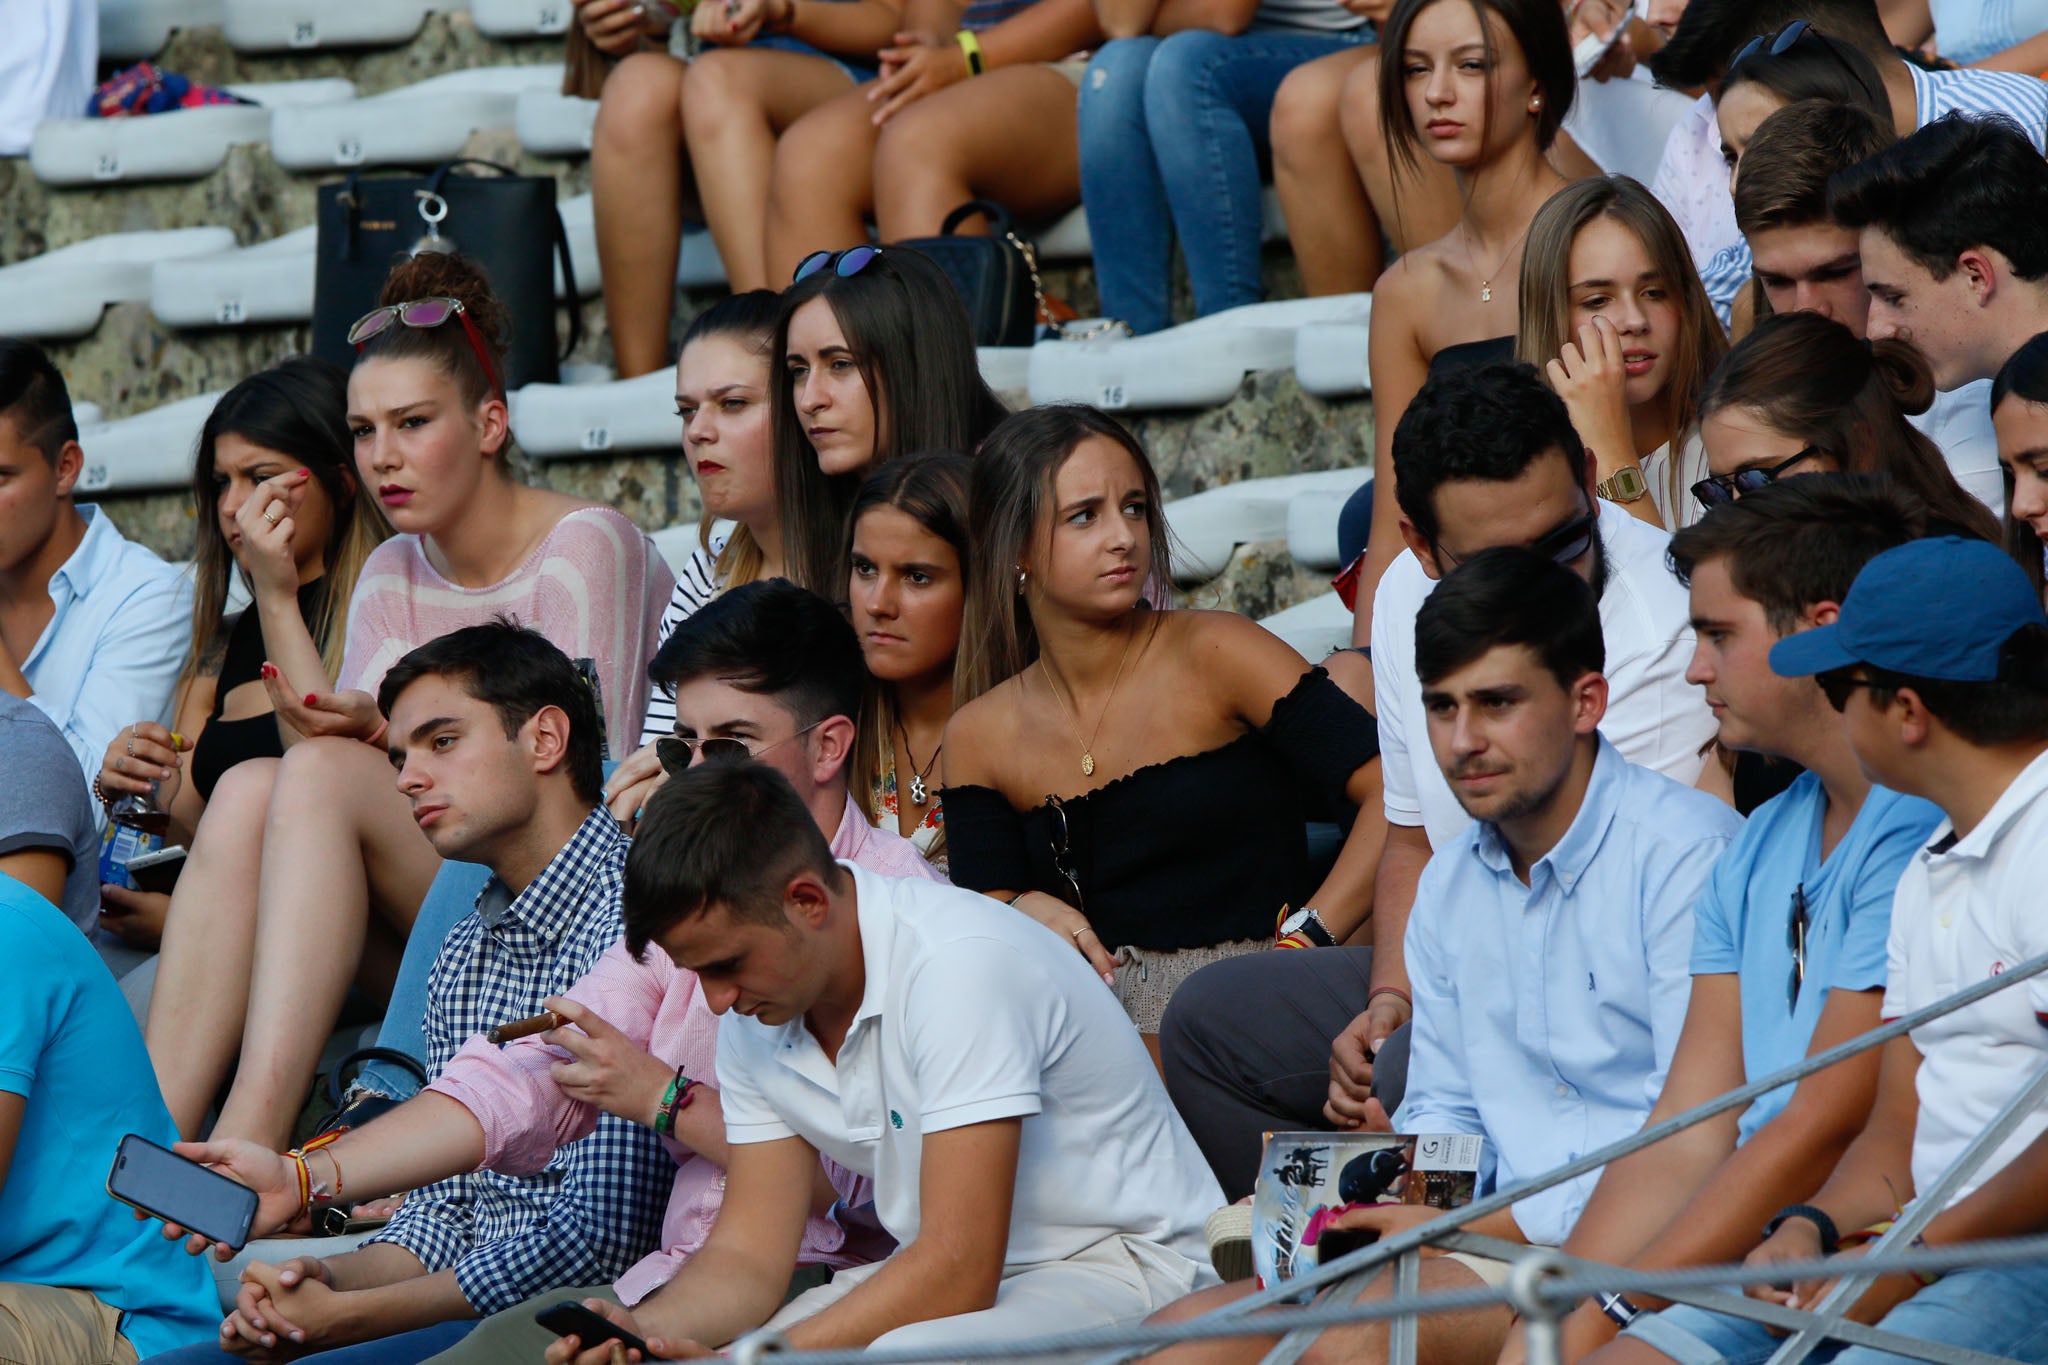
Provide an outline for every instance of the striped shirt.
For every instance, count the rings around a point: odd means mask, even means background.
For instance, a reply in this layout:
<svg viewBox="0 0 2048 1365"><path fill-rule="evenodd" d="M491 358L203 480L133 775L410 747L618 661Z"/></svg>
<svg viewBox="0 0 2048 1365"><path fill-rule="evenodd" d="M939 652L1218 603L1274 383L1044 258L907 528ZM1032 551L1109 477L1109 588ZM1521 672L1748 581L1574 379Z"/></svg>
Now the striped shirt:
<svg viewBox="0 0 2048 1365"><path fill-rule="evenodd" d="M674 589L659 623L654 652L667 642L678 626L718 596L725 589L716 576L716 560L726 546L734 522L720 521L711 530L708 547L700 544L678 570ZM674 697L661 685L652 686L639 743L641 747L674 733L676 710Z"/></svg>
<svg viewBox="0 0 2048 1365"><path fill-rule="evenodd" d="M2017 122L2040 150L2048 143L2048 82L2020 73L1972 70L1929 71L1907 64L1913 82L1920 128L1956 112L1973 118L2000 114ZM1752 276L1753 264L1748 243L1739 237L1722 247L1701 274L1706 291L1724 325L1729 323L1733 299Z"/></svg>
<svg viewBox="0 0 2048 1365"><path fill-rule="evenodd" d="M556 1288L610 1281L658 1245L661 1214L676 1167L652 1129L606 1114L588 1137L563 1147L539 1174L522 1177L482 1170L436 1182L413 1194L371 1242L393 1242L412 1252L430 1273L453 1267L460 1292L480 1315L498 1312ZM430 1072L441 1073L463 1043L496 1022L532 1016L549 995L566 995L619 937L623 873L628 841L606 809L599 806L526 889L515 896L494 876L477 896L477 908L450 930L432 969L425 1027Z"/></svg>

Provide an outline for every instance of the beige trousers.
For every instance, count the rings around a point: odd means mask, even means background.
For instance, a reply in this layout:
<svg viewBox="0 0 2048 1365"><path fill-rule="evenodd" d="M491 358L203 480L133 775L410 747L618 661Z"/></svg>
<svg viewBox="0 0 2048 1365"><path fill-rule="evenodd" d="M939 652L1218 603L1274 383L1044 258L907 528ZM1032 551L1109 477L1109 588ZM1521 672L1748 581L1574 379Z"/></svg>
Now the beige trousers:
<svg viewBox="0 0 2048 1365"><path fill-rule="evenodd" d="M84 1290L0 1282L0 1365L134 1365L139 1356L135 1348L119 1331L121 1312Z"/></svg>

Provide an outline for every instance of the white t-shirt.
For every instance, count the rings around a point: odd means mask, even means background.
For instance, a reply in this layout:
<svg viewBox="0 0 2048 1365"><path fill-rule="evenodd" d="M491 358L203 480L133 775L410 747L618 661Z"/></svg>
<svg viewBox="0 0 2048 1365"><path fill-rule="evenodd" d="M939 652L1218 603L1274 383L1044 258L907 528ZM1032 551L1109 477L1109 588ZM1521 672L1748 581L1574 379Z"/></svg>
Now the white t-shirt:
<svg viewBox="0 0 2048 1365"><path fill-rule="evenodd" d="M1062 1261L1118 1233L1141 1238L1206 1264L1203 1220L1223 1202L1219 1186L1168 1097L1147 1052L1113 995L1070 945L1020 912L944 883L882 877L842 861L853 878L867 979L864 998L834 1066L800 1018L780 1027L729 1015L719 1030L718 1072L729 1141L739 1145L799 1136L838 1164L874 1180L881 1224L903 1245L918 1237L921 1146L925 1135L1016 1116L1024 1119L1005 1269Z"/></svg>
<svg viewBox="0 0 2048 1365"><path fill-rule="evenodd" d="M1896 891L1888 943L1888 985L1882 1006L1885 1019L1899 1018L2048 950L2048 914L2040 895L2048 880L2048 752L2024 769L1967 837L1957 839L1946 821L1906 868ZM1913 1030L1911 1038L1923 1057L1917 1076L1919 1115L1911 1154L1915 1189L1926 1191L2048 1059L2048 979L2039 976ZM2048 1109L2035 1109L1961 1188L1955 1198L1964 1198L2048 1130Z"/></svg>
<svg viewBox="0 0 2048 1365"><path fill-rule="evenodd" d="M1908 422L1936 444L1956 481L2001 518L2005 510L2003 476L1998 457L1996 435L1990 412L1991 379L1973 381L1949 392L1937 392L1932 405L1923 415L1907 417Z"/></svg>
<svg viewBox="0 0 2048 1365"><path fill-rule="evenodd" d="M28 152L36 124L46 118L83 118L97 83L98 11L96 0L16 0L0 7L9 27L7 41L0 44L0 156L20 156Z"/></svg>
<svg viewBox="0 0 2048 1365"><path fill-rule="evenodd" d="M1629 760L1690 786L1705 763L1702 750L1717 728L1700 690L1684 680L1694 647L1687 592L1666 565L1668 534L1616 507L1600 504L1597 525L1607 558L1607 577L1599 608L1605 646L1609 701L1600 732ZM1384 573L1374 601L1372 656L1382 756L1385 808L1391 824L1426 828L1432 848L1442 849L1471 823L1434 760L1415 667L1415 620L1422 602L1435 586L1411 551L1403 551Z"/></svg>

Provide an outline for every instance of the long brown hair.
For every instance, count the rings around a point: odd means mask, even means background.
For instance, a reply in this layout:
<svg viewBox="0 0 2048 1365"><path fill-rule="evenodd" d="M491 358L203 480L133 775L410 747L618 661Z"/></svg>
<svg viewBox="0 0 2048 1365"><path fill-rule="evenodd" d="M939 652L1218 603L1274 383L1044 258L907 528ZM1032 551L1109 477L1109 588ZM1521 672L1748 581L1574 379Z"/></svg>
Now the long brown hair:
<svg viewBox="0 0 2048 1365"><path fill-rule="evenodd" d="M1018 584L1019 564L1032 541L1049 538L1049 528L1040 529L1040 512L1050 499L1057 473L1081 442L1096 436L1115 442L1129 453L1139 469L1147 501L1146 517L1153 582L1171 582L1170 543L1156 471L1136 438L1116 420L1090 406L1066 404L1031 408L1006 418L981 446L972 464L970 540L979 549L967 591L965 617L955 672L955 706L964 705L1029 666L1038 657L1039 646L1030 611Z"/></svg>
<svg viewBox="0 0 2048 1365"><path fill-rule="evenodd" d="M1487 15L1496 13L1519 46L1543 102L1533 115L1538 148L1547 152L1573 103L1577 81L1568 29L1561 8L1551 0L1466 0L1479 20L1489 72L1499 59ZM1398 0L1379 36L1380 61L1377 75L1380 130L1384 142L1408 170L1417 169L1422 141L1408 106L1401 57L1409 31L1418 15L1438 0ZM1490 135L1493 111L1489 103L1481 131L1482 139Z"/></svg>
<svg viewBox="0 0 2048 1365"><path fill-rule="evenodd" d="M1005 411L979 373L972 328L957 290L937 265L916 251L887 246L855 273L842 277L828 265L785 289L771 353L774 456L786 571L793 580L836 601L844 588L836 543L862 474L824 475L796 407L786 363L789 323L797 309L814 298L825 297L858 367L875 414L876 447L868 473L907 453L923 450L971 450L1002 420Z"/></svg>
<svg viewBox="0 0 2048 1365"><path fill-rule="evenodd" d="M1516 357L1541 369L1571 340L1570 255L1579 233L1598 217L1611 218L1635 234L1680 304L1677 353L1673 358L1667 398L1672 425L1667 507L1678 508L1689 493L1682 485L1684 472L1679 448L1696 428L1708 379L1727 352L1729 345L1692 261L1683 233L1662 204L1638 181L1624 175L1603 175L1573 182L1552 196L1532 219L1523 255L1519 289L1520 318Z"/></svg>
<svg viewBox="0 0 2048 1365"><path fill-rule="evenodd" d="M974 558L969 546L971 462L967 456L951 452L923 452L891 462L868 477L859 488L846 521L842 567L850 563L855 530L862 515L884 506L901 511L954 550L964 585L973 583ZM893 685L870 676L865 690L849 770L849 791L872 823L880 823L885 815L874 798L875 778L892 764L892 744L898 716ZM926 856L936 863L943 855L943 831ZM955 705L961 700L955 667Z"/></svg>
<svg viewBox="0 0 2048 1365"><path fill-rule="evenodd" d="M177 686L181 699L193 682L217 669L226 638L224 610L236 564L219 524L215 478L218 441L230 434L304 464L332 506L331 527L323 554L324 576L319 608L309 628L330 680L338 675L344 652L348 608L356 580L371 551L393 532L379 504L357 475L346 419L346 378L337 366L302 355L245 378L223 394L201 428L193 471L192 492L196 524L193 644Z"/></svg>
<svg viewBox="0 0 2048 1365"><path fill-rule="evenodd" d="M2002 537L1992 512L1957 483L1937 445L1905 420L1928 409L1936 389L1927 361L1910 343L1895 340L1861 341L1842 324L1815 314L1797 313L1764 318L1728 355L1712 377L1702 401L1702 417L1733 407L1753 413L1773 430L1829 454L1845 473L1879 475L1917 498L1933 517L1997 543Z"/></svg>

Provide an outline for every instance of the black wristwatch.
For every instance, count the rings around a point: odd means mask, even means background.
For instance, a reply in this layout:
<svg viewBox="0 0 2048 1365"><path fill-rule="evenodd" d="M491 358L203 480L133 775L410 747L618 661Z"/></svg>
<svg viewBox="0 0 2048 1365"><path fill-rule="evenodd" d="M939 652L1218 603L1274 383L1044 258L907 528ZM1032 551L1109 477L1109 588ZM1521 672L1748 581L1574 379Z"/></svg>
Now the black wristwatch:
<svg viewBox="0 0 2048 1365"><path fill-rule="evenodd" d="M1832 1257L1840 1251L1840 1240L1837 1225L1825 1211L1812 1205L1796 1204L1780 1210L1765 1227L1762 1235L1764 1240L1769 1240L1787 1220L1798 1218L1808 1221L1818 1230L1823 1255Z"/></svg>
<svg viewBox="0 0 2048 1365"><path fill-rule="evenodd" d="M1318 911L1312 908L1304 908L1286 917L1279 925L1279 936L1283 937L1297 932L1316 946L1325 947L1336 946L1336 940L1323 921Z"/></svg>

